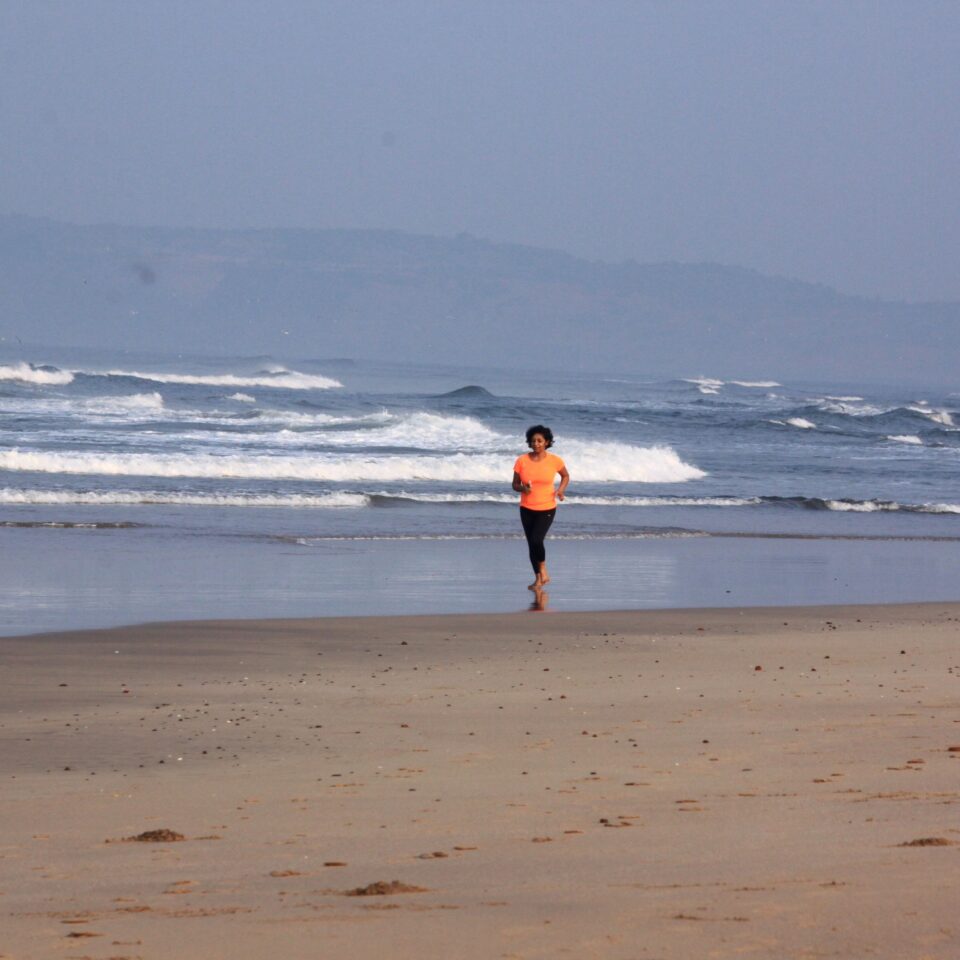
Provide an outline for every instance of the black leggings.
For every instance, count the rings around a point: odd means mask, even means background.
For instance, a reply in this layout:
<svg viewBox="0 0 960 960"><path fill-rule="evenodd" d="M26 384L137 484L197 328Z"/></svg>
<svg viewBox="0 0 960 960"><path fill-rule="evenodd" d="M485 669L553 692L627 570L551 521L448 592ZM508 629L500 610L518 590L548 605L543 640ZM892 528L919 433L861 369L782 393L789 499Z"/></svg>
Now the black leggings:
<svg viewBox="0 0 960 960"><path fill-rule="evenodd" d="M540 574L540 564L545 561L545 553L544 540L555 517L556 508L544 511L538 510L532 510L525 507L520 507L521 521L528 544L530 561L536 576Z"/></svg>

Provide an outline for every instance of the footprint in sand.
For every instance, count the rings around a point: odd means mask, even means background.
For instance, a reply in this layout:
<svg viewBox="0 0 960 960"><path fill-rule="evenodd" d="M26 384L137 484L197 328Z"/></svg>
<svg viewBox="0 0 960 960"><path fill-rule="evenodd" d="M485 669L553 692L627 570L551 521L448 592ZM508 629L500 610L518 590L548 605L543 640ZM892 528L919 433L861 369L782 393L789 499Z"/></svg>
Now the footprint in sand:
<svg viewBox="0 0 960 960"><path fill-rule="evenodd" d="M190 888L194 885L194 881L190 880L181 880L170 883L163 893L167 895L183 895L192 892Z"/></svg>

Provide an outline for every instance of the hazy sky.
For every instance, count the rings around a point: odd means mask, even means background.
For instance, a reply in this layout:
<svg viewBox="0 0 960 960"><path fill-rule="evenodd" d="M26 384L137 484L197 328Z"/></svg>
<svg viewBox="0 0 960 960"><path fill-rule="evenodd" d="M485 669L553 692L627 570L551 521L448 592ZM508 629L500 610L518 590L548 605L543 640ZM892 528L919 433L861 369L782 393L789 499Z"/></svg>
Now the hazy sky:
<svg viewBox="0 0 960 960"><path fill-rule="evenodd" d="M0 0L0 210L82 222L211 226L370 227L449 235L464 231L491 239L554 247L594 259L717 261L827 283L847 292L911 299L960 299L960 2L705 0L552 0L393 0L389 2L265 0Z"/></svg>

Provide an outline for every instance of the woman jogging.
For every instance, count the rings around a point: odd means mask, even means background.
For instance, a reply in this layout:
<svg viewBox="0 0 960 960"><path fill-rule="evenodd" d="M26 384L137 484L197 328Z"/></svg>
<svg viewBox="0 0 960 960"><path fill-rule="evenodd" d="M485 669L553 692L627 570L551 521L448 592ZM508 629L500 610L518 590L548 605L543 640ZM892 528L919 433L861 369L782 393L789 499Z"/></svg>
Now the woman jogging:
<svg viewBox="0 0 960 960"><path fill-rule="evenodd" d="M529 548L529 557L536 579L527 588L536 591L551 581L546 568L544 540L555 516L558 498L562 502L569 482L569 475L562 458L548 452L554 441L552 432L548 427L538 424L526 430L526 440L531 452L517 458L514 467L512 488L521 494L520 505L521 520ZM554 481L559 473L560 485L555 490Z"/></svg>

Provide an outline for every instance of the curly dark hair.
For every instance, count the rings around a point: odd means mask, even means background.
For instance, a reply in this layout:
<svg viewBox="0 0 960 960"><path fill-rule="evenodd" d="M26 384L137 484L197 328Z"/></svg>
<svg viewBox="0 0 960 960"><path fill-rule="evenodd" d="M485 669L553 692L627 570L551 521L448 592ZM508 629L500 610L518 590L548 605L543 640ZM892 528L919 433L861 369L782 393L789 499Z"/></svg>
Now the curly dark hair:
<svg viewBox="0 0 960 960"><path fill-rule="evenodd" d="M539 434L543 436L546 441L546 447L549 448L553 445L554 439L552 431L547 427L541 424L529 427L526 432L526 441L528 446L532 446L532 439L535 434Z"/></svg>

